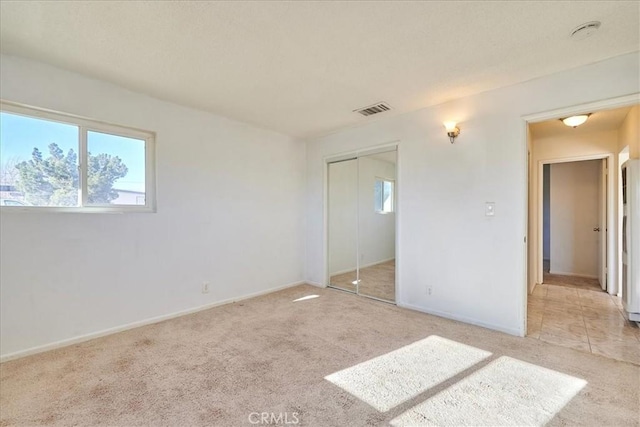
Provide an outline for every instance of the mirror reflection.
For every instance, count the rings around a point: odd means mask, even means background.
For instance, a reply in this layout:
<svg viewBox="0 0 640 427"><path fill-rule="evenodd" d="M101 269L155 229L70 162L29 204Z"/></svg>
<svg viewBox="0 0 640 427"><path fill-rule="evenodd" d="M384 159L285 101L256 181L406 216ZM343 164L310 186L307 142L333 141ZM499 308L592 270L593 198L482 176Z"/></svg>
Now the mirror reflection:
<svg viewBox="0 0 640 427"><path fill-rule="evenodd" d="M396 185L396 150L387 152L372 154L345 161L329 164L329 268L330 286L386 301L395 301L395 219L397 186Z"/></svg>
<svg viewBox="0 0 640 427"><path fill-rule="evenodd" d="M329 264L330 286L357 293L357 250L358 208L357 204L358 196L358 159L352 159L328 164L328 205L329 251L328 256Z"/></svg>

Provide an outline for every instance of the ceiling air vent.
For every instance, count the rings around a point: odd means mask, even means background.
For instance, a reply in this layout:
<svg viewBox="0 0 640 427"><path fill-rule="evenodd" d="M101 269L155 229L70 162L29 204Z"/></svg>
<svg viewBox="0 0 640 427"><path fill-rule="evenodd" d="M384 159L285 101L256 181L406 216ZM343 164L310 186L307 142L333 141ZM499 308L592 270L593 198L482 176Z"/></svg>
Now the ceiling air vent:
<svg viewBox="0 0 640 427"><path fill-rule="evenodd" d="M373 105L362 108L357 109L353 111L365 116L369 116L391 110L391 108L387 103L381 102L382 103L377 103Z"/></svg>

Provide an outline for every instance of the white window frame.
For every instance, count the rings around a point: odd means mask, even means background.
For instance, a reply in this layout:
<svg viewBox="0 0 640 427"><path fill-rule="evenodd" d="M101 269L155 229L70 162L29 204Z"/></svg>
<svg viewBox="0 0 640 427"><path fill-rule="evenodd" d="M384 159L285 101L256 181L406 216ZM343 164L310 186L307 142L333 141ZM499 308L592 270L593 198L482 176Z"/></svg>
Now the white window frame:
<svg viewBox="0 0 640 427"><path fill-rule="evenodd" d="M155 132L147 131L93 120L77 116L0 100L0 111L32 118L39 119L77 126L79 131L78 140L78 146L80 206L70 207L46 206L0 206L0 212L48 212L91 213L103 213L156 212ZM88 205L88 192L86 180L87 174L87 136L89 131L93 131L118 136L126 137L145 141L145 205L118 205L114 204Z"/></svg>
<svg viewBox="0 0 640 427"><path fill-rule="evenodd" d="M381 177L375 176L374 181L374 186L376 181L382 181L383 185L381 195L383 198L384 192L384 182L388 182L392 184L391 211L384 211L384 200L381 200L381 204L383 208L382 210L375 209L375 200L374 203L374 212L378 214L385 215L395 213L396 206L395 197L395 180Z"/></svg>

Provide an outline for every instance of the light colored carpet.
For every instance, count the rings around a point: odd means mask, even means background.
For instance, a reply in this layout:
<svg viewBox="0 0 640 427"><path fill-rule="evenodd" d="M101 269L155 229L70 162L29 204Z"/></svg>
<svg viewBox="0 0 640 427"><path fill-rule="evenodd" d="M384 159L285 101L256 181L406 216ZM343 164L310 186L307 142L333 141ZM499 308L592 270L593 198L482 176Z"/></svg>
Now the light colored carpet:
<svg viewBox="0 0 640 427"><path fill-rule="evenodd" d="M477 389L478 383L472 375L504 356L586 381L586 385L561 408L551 407L549 425L610 426L638 426L638 404L640 384L640 367L528 338L520 338L412 311L338 291L310 286L299 286L275 293L124 332L65 348L4 363L0 367L0 425L222 426L253 425L249 417L255 412L283 414L305 426L365 426L386 425L448 390L468 405L497 405L504 395L493 393L467 394L454 386L469 384L470 391ZM324 378L427 339L434 335L493 355L427 389L420 387L385 413ZM545 397L534 394L540 388L533 383L520 389L531 394L517 401L530 411L549 406ZM499 371L481 381L484 387L495 387L503 382ZM471 422L477 425L493 421L476 409ZM415 363L425 371L439 369L438 362Z"/></svg>
<svg viewBox="0 0 640 427"><path fill-rule="evenodd" d="M360 269L360 279L358 291L361 295L370 296L391 302L395 301L395 260L393 260ZM353 281L356 280L356 272L353 271L330 277L330 282L333 286L353 292L356 292L356 287Z"/></svg>
<svg viewBox="0 0 640 427"><path fill-rule="evenodd" d="M424 425L447 426L461 426L478 425L481 419L483 425L498 426L542 426L549 422L586 384L584 380L507 357L503 356L483 368L391 421L392 426Z"/></svg>
<svg viewBox="0 0 640 427"><path fill-rule="evenodd" d="M382 412L386 412L398 405L469 368L490 356L490 352L432 335L422 340L328 376L327 380L340 387Z"/></svg>

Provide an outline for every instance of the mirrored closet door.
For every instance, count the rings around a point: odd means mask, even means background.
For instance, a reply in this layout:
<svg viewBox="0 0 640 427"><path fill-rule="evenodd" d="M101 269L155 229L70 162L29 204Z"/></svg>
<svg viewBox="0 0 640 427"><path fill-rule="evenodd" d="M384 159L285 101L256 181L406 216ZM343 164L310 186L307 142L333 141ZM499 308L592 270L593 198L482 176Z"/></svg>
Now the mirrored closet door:
<svg viewBox="0 0 640 427"><path fill-rule="evenodd" d="M396 204L396 150L359 155L356 158L328 164L328 215L329 237L328 253L329 265L329 286L345 290L369 297L391 302L395 302L395 242L396 222L395 218Z"/></svg>
<svg viewBox="0 0 640 427"><path fill-rule="evenodd" d="M358 257L357 252L358 208L357 204L358 196L357 184L358 180L358 159L354 158L328 164L328 210L329 245L328 255L330 278L330 286L357 293L357 261Z"/></svg>

